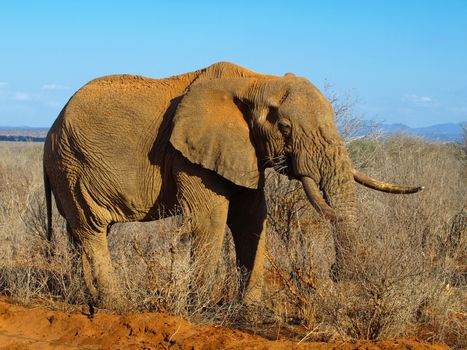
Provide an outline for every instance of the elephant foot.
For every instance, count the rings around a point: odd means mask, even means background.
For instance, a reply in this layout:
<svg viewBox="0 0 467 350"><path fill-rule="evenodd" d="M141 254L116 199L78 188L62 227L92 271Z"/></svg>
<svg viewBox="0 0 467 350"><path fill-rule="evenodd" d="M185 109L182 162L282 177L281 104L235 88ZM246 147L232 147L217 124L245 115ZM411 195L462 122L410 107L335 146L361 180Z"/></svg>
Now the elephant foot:
<svg viewBox="0 0 467 350"><path fill-rule="evenodd" d="M88 311L87 315L89 319L93 319L95 315L99 309L111 310L119 312L124 311L126 303L124 303L122 298L113 295L111 296L108 295L104 296L99 295L98 299L94 298L90 298L87 302Z"/></svg>
<svg viewBox="0 0 467 350"><path fill-rule="evenodd" d="M252 306L257 305L261 302L262 294L262 287L260 284L252 283L254 284L249 284L247 288L246 289L243 299L243 304L246 306Z"/></svg>
<svg viewBox="0 0 467 350"><path fill-rule="evenodd" d="M275 317L273 313L270 308L265 308L264 303L258 302L254 302L256 303L243 304L240 311L237 316L238 317L238 321L247 323L248 324L253 324L257 325L266 324L270 324Z"/></svg>
<svg viewBox="0 0 467 350"><path fill-rule="evenodd" d="M99 308L121 312L128 308L128 304L126 299L123 294L120 290L116 289L111 292L100 292L99 295L97 304L96 304Z"/></svg>

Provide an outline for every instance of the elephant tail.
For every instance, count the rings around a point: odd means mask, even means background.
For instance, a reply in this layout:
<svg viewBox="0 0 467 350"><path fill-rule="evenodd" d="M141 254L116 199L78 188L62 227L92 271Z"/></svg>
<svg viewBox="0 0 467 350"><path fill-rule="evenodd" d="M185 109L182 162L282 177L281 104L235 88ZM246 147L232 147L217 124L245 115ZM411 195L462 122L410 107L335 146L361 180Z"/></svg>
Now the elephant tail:
<svg viewBox="0 0 467 350"><path fill-rule="evenodd" d="M44 182L45 196L46 204L47 226L47 238L49 242L51 242L53 238L52 217L52 204L51 191L50 180L44 168Z"/></svg>

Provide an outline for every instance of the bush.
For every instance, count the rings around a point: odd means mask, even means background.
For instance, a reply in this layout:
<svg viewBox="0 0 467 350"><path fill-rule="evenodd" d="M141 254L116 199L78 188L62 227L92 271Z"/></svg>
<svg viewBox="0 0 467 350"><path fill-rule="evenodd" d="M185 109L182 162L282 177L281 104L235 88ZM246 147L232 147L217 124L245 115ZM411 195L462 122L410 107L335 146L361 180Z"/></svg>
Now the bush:
<svg viewBox="0 0 467 350"><path fill-rule="evenodd" d="M407 196L383 194L358 186L359 220L359 237L351 271L352 281L338 284L331 282L328 271L334 259L332 227L318 216L307 201L298 181L290 181L272 171L267 173L268 228L267 245L267 271L263 302L245 314L237 296L241 291L242 272L236 269L231 236L228 231L224 245L224 257L217 273L197 288L190 288L193 276L200 267L190 258L191 240L189 224L181 222L179 217L148 223L115 224L109 237L111 254L119 279L122 283L128 311L167 311L197 322L235 323L246 326L246 322L253 322L258 332L260 322L273 322L278 329L291 329L305 339L325 340L334 339L376 339L415 335L431 341L441 341L457 347L466 346L465 321L466 277L466 161L465 148L458 145L429 144L419 139L399 136L380 140L359 139L348 143L349 151L356 167L377 178L407 184L422 184L427 188L419 194ZM79 262L67 239L63 220L54 208L54 224L56 239L52 248L45 238L45 220L41 167L41 145L7 144L0 145L0 252L4 258L0 263L0 294L9 295L26 304L40 298L59 308L81 307L86 302Z"/></svg>
<svg viewBox="0 0 467 350"><path fill-rule="evenodd" d="M408 196L383 194L358 186L359 230L356 252L350 269L351 281L337 284L331 282L327 272L333 259L331 229L312 215L302 191L292 191L273 174L267 187L273 195L268 197L270 210L269 227L270 275L275 276L269 292L275 299L271 304L283 325L291 320L305 326L310 332L306 337L319 340L335 338L344 339L377 339L422 334L427 340L447 342L461 346L465 338L462 326L465 308L460 301L466 298L465 263L466 240L465 229L465 200L466 196L465 155L460 145L429 144L419 139L401 136L395 136L379 141L374 139L350 141L349 150L355 164L374 177L400 183L425 185L426 189L417 195Z"/></svg>

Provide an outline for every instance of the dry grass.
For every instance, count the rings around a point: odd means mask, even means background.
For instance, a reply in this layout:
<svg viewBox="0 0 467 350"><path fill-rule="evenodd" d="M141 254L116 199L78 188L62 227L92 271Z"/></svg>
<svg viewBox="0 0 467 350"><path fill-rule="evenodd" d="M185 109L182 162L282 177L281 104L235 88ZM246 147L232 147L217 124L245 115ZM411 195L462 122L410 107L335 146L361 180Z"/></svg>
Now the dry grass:
<svg viewBox="0 0 467 350"><path fill-rule="evenodd" d="M330 280L328 272L334 258L331 227L314 213L305 198L300 183L289 181L274 173L268 174L268 262L267 285L262 305L248 313L250 322L273 321L276 328L290 329L292 324L305 339L373 339L415 335L428 340L445 342L456 347L465 346L466 253L466 152L461 146L432 144L408 137L394 137L384 140L353 141L349 146L354 163L369 174L385 180L411 184L423 184L426 188L421 194L407 196L388 195L358 187L360 225L357 255L353 257L352 281L334 285ZM224 247L224 257L217 273L197 288L190 288L193 272L200 268L190 257L191 242L189 226L176 217L156 222L113 225L110 237L111 254L124 291L128 310L167 311L198 322L233 323L246 318L240 302L242 273L236 269L231 237L228 232ZM7 294L26 304L38 298L48 301L56 307L64 308L85 303L79 265L65 235L64 223L55 210L54 223L57 239L53 247L44 239L45 223L41 167L41 144L0 144L0 255L0 294Z"/></svg>
<svg viewBox="0 0 467 350"><path fill-rule="evenodd" d="M418 195L405 196L387 195L358 186L359 220L359 232L356 253L352 258L351 281L335 285L329 280L328 271L333 259L331 228L322 223L314 216L297 184L285 184L275 174L269 183L270 218L269 250L271 275L274 281L269 291L273 301L270 306L283 325L294 321L306 327L308 339L377 339L416 335L431 341L447 342L452 345L465 346L465 334L466 264L467 239L466 234L466 150L457 145L427 144L421 140L408 137L391 137L382 141L368 140L353 141L349 146L354 163L370 175L390 181L411 184L422 184L427 188Z"/></svg>

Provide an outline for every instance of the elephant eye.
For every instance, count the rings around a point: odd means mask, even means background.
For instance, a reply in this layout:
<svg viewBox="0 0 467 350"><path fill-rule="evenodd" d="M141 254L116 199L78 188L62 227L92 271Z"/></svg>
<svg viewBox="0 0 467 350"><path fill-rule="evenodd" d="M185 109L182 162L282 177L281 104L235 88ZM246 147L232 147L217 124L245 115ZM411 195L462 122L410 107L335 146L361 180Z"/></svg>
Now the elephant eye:
<svg viewBox="0 0 467 350"><path fill-rule="evenodd" d="M285 136L289 136L291 132L291 126L290 121L289 121L285 119L281 119L278 123L278 127L280 132Z"/></svg>

